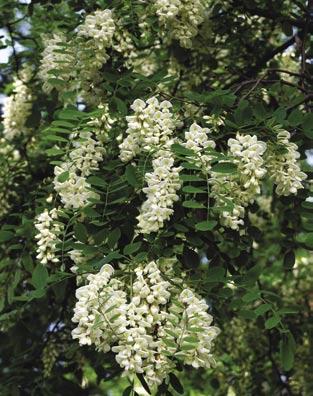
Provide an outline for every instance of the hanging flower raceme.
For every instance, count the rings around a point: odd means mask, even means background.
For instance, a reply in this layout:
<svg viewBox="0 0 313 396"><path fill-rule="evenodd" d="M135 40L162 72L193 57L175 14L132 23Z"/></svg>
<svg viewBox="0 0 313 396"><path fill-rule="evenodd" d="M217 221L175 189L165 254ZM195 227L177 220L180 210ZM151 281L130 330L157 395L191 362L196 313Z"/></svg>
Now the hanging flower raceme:
<svg viewBox="0 0 313 396"><path fill-rule="evenodd" d="M38 231L35 237L37 241L37 258L42 264L46 265L50 263L56 263L60 261L56 254L57 249L56 245L61 242L60 238L63 228L63 224L58 221L58 210L54 208L51 210L46 209L36 217L35 227Z"/></svg>
<svg viewBox="0 0 313 396"><path fill-rule="evenodd" d="M290 133L279 128L277 135L277 142L271 144L268 151L266 162L268 173L270 177L276 185L276 193L279 195L285 195L296 194L298 190L304 188L302 183L308 176L301 170L297 160L301 157L298 151L298 146L294 143L290 142Z"/></svg>
<svg viewBox="0 0 313 396"><path fill-rule="evenodd" d="M55 75L60 80L64 82L58 85L58 87L61 91L66 88L69 89L68 83L73 73L74 57L71 51L65 47L67 41L64 35L60 33L55 33L50 37L43 37L44 47L42 54L41 62L38 75L43 82L43 89L46 93L50 93L54 86L52 85L51 80Z"/></svg>
<svg viewBox="0 0 313 396"><path fill-rule="evenodd" d="M100 68L109 60L108 49L112 47L115 28L115 24L111 10L97 10L94 13L87 15L85 20L77 29L73 37L67 40L65 36L61 33L54 34L51 38L44 38L45 46L42 56L41 65L39 72L39 76L44 83L43 87L46 92L50 92L55 87L61 92L73 92L75 100L79 94L87 101L91 103L95 102L99 103L99 97L101 100L101 90L95 87L101 82Z"/></svg>
<svg viewBox="0 0 313 396"><path fill-rule="evenodd" d="M216 173L212 174L212 195L216 201L216 205L222 208L228 206L228 210L222 210L221 215L221 220L222 224L235 230L238 230L240 225L243 225L243 219L245 212L245 208L248 204L253 202L260 193L261 180L265 176L266 172L263 156L266 149L266 144L258 140L256 136L236 134L236 139L228 139L229 155L234 156L233 161L237 166L237 171L235 175L222 176Z"/></svg>
<svg viewBox="0 0 313 396"><path fill-rule="evenodd" d="M24 168L25 162L19 160L21 159L20 152L13 147L6 139L2 138L0 140L0 218L6 215L9 211L11 207L11 201L15 198L16 200L17 194L14 190L16 184L14 178L14 174L18 175L20 171Z"/></svg>
<svg viewBox="0 0 313 396"><path fill-rule="evenodd" d="M69 153L68 157L64 163L55 167L54 172L55 176L54 181L54 185L55 191L59 193L62 202L66 208L72 208L77 209L85 206L92 198L96 198L97 194L93 192L86 178L93 172L99 170L99 165L103 160L105 153L105 149L103 145L107 140L109 131L113 122L109 116L107 106L101 105L99 114L88 122L87 125L91 132L83 130L77 136L73 136L72 148Z"/></svg>
<svg viewBox="0 0 313 396"><path fill-rule="evenodd" d="M208 139L208 135L211 131L207 128L203 128L196 123L193 123L188 131L185 132L185 141L183 144L186 148L191 149L196 155L196 164L201 167L207 172L211 168L210 161L212 160L212 156L208 152L209 149L215 149L215 141Z"/></svg>
<svg viewBox="0 0 313 396"><path fill-rule="evenodd" d="M203 22L207 1L203 0L155 0L155 9L161 25L166 27L168 34L173 38L179 41L182 47L190 48L192 44L192 38L198 34L198 26Z"/></svg>
<svg viewBox="0 0 313 396"><path fill-rule="evenodd" d="M85 20L78 28L78 36L87 39L86 45L88 49L92 50L94 59L93 62L98 63L98 67L101 67L109 58L108 52L106 52L108 48L112 47L113 41L112 41L115 30L115 24L111 10L108 9L104 10L98 10L93 13L86 16Z"/></svg>
<svg viewBox="0 0 313 396"><path fill-rule="evenodd" d="M150 386L159 385L176 366L175 360L197 367L209 367L215 363L211 353L212 343L220 330L212 325L212 317L207 312L208 306L204 300L198 297L194 291L182 284L181 279L175 278L171 260L167 260L140 265L134 270L131 281L126 283L113 276L113 268L109 265L103 266L98 274L88 276L88 284L78 289L76 293L77 301L74 313L73 321L79 325L72 331L73 338L78 338L81 345L94 344L97 350L105 352L111 350L116 353L116 360L123 369L123 375L131 376L136 373L143 374Z"/></svg>
<svg viewBox="0 0 313 396"><path fill-rule="evenodd" d="M173 205L179 198L176 192L181 188L181 183L179 177L180 167L174 167L174 159L171 152L161 150L156 158L152 162L154 172L146 173L145 178L147 185L143 190L147 197L140 210L140 215L137 217L138 221L138 226L141 233L148 234L152 232L156 232L164 226L164 222L169 219L173 212Z"/></svg>
<svg viewBox="0 0 313 396"><path fill-rule="evenodd" d="M137 98L130 107L134 111L134 115L126 117L128 127L126 132L127 136L123 142L119 145L120 151L120 159L124 162L129 161L141 152L154 152L159 149L169 149L173 142L173 134L176 124L174 117L170 109L172 106L169 101L165 101L159 102L155 96L145 101Z"/></svg>
<svg viewBox="0 0 313 396"><path fill-rule="evenodd" d="M7 97L4 102L3 113L3 134L6 139L11 140L24 134L27 134L29 130L26 124L27 118L31 115L33 97L30 89L27 85L29 78L30 70L24 70L21 74L21 79L17 77L14 79L13 86L13 91L11 95Z"/></svg>

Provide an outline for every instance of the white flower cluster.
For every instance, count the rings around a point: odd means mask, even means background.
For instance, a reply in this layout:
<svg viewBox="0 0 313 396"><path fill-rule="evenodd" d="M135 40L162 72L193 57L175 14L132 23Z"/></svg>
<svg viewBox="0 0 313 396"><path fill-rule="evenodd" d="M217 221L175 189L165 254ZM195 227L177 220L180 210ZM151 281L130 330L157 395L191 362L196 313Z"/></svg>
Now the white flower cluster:
<svg viewBox="0 0 313 396"><path fill-rule="evenodd" d="M19 168L24 166L24 162L20 163L20 152L13 147L6 139L2 138L0 140L0 218L1 218L8 213L11 207L10 201L14 199L17 195L14 190L15 182L13 175L15 173L17 173ZM13 174L12 169L14 172Z"/></svg>
<svg viewBox="0 0 313 396"><path fill-rule="evenodd" d="M131 375L135 373L142 373L149 385L159 385L174 368L175 364L174 358L194 367L209 367L215 362L211 354L212 341L220 331L215 327L211 326L212 318L207 312L208 307L205 301L198 298L192 290L186 288L182 291L173 284L173 270L171 274L172 283L166 280L157 263L153 261L149 263L138 266L131 275L132 281L125 283L113 277L113 268L109 265L105 265L97 275L89 275L88 279L89 283L77 290L76 295L78 300L75 307L73 321L79 325L72 332L73 338L78 338L81 345L94 344L98 350L105 352L111 350L116 353L116 360L124 370L124 375Z"/></svg>
<svg viewBox="0 0 313 396"><path fill-rule="evenodd" d="M258 140L256 136L236 134L236 139L228 139L229 152L234 158L233 162L237 165L237 171L236 175L221 176L214 174L212 180L212 194L215 199L218 206L222 207L225 203L225 198L232 202L233 209L221 212L221 220L224 225L238 231L240 225L243 225L242 217L244 217L245 210L244 208L255 200L256 196L260 194L261 179L265 176L266 172L264 165L263 155L266 150L266 144Z"/></svg>
<svg viewBox="0 0 313 396"><path fill-rule="evenodd" d="M126 139L119 145L120 151L120 159L124 162L129 161L142 151L151 152L163 148L169 148L173 142L173 138L172 137L176 124L174 117L170 109L172 106L169 101L165 101L159 102L156 97L152 97L146 101L137 98L130 107L134 111L134 115L128 116L126 118L128 125Z"/></svg>
<svg viewBox="0 0 313 396"><path fill-rule="evenodd" d="M290 142L290 132L283 130L279 130L277 134L277 142L271 146L268 154L266 164L269 176L276 185L276 193L279 195L285 195L296 194L298 189L302 189L303 187L302 183L308 176L301 170L297 160L301 157L298 151L298 146L294 143Z"/></svg>
<svg viewBox="0 0 313 396"><path fill-rule="evenodd" d="M170 313L164 331L164 336L166 337L167 345L173 345L168 352L171 353L185 364L191 365L195 368L204 367L209 368L215 365L215 361L211 353L212 343L216 337L220 332L219 328L212 326L213 317L207 312L208 306L204 299L199 299L191 289L187 288L182 291L178 297L178 304L173 304L169 309ZM175 343L179 347L174 347Z"/></svg>
<svg viewBox="0 0 313 396"><path fill-rule="evenodd" d="M165 221L169 219L173 212L173 203L179 199L177 192L181 186L181 182L179 178L180 167L174 167L174 159L170 151L158 151L158 157L152 161L153 168L153 172L145 174L145 179L148 185L143 190L147 197L146 201L142 205L138 218L138 226L141 233L148 234L152 232L156 232L163 227Z"/></svg>
<svg viewBox="0 0 313 396"><path fill-rule="evenodd" d="M84 22L78 26L76 34L73 38L69 40L62 34L55 34L49 39L44 39L45 43L45 48L43 52L42 57L39 75L43 82L43 88L46 92L50 92L54 86L54 81L48 79L57 78L59 82L55 86L60 92L71 93L82 96L87 101L92 103L101 101L101 91L97 86L101 79L99 72L100 68L106 63L109 57L107 49L112 47L112 42L115 29L115 23L110 10L99 10L87 16Z"/></svg>
<svg viewBox="0 0 313 396"><path fill-rule="evenodd" d="M104 149L100 143L92 137L92 133L83 131L79 135L79 139L73 143L74 149L70 152L68 161L55 168L54 188L60 195L62 202L66 208L79 208L85 206L91 198L96 198L95 193L91 191L91 187L85 178L90 175L92 171L99 169L99 163L102 161L104 153ZM64 174L66 175L65 180L61 179Z"/></svg>
<svg viewBox="0 0 313 396"><path fill-rule="evenodd" d="M203 22L206 5L206 0L155 0L154 3L157 16L161 25L166 27L170 35L175 39L179 41L182 47L190 48L192 44L192 38L198 34L198 26Z"/></svg>
<svg viewBox="0 0 313 396"><path fill-rule="evenodd" d="M39 231L34 238L37 240L37 258L42 264L46 265L49 263L56 263L60 261L56 255L56 246L60 241L59 237L63 229L63 224L57 221L58 217L58 212L56 208L54 208L51 210L46 209L36 217L35 228Z"/></svg>
<svg viewBox="0 0 313 396"><path fill-rule="evenodd" d="M196 123L193 123L188 131L185 132L185 141L183 145L187 148L192 150L197 154L196 164L205 168L206 172L211 168L210 163L213 157L204 151L207 149L215 149L215 142L208 139L208 135L211 131L207 128L203 128Z"/></svg>
<svg viewBox="0 0 313 396"><path fill-rule="evenodd" d="M32 99L33 99L30 88L26 85L27 81L27 73L22 73L26 81L23 81L18 78L14 78L13 89L13 93L5 99L3 109L3 127L4 125L3 134L7 140L11 140L19 136L28 132L28 128L25 126L27 119L31 113L32 105Z"/></svg>
<svg viewBox="0 0 313 396"><path fill-rule="evenodd" d="M66 39L63 34L59 33L55 33L49 38L45 37L43 40L45 45L44 49L42 53L42 57L40 66L38 74L39 78L43 81L43 90L48 93L50 93L53 87L49 81L54 75L53 71L56 70L58 71L57 75L58 79L62 80L66 83L70 78L72 73L72 69L74 62L73 54L69 50L65 50L64 46L66 42Z"/></svg>
<svg viewBox="0 0 313 396"><path fill-rule="evenodd" d="M126 307L126 293L118 289L119 285L119 281L115 279L108 284L111 277L114 271L110 265L104 265L101 269L99 273L88 275L87 279L89 283L77 289L76 294L77 302L74 311L73 322L78 323L77 327L72 332L72 337L79 340L80 345L89 345L94 344L97 350L105 352L110 351L110 345L118 339L119 335L126 331L125 315Z"/></svg>
<svg viewBox="0 0 313 396"><path fill-rule="evenodd" d="M86 38L90 40L87 44L89 44L97 63L100 68L105 62L106 63L109 57L106 51L106 49L112 46L113 41L112 41L115 30L115 23L112 15L112 11L108 9L104 10L98 10L91 14L87 15L83 24L78 27L78 36Z"/></svg>

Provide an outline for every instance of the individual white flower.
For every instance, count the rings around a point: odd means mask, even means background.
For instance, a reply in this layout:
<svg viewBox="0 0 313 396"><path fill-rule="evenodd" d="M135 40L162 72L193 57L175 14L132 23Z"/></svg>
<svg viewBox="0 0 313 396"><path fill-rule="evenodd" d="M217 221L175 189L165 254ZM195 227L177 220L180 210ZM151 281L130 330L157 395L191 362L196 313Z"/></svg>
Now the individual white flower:
<svg viewBox="0 0 313 396"><path fill-rule="evenodd" d="M13 91L11 95L5 98L3 109L3 134L6 139L11 140L24 134L27 134L29 130L26 125L27 118L30 116L32 108L32 103L33 97L30 89L27 84L29 77L29 73L25 70L23 74L22 72L23 81L16 77L13 83Z"/></svg>
<svg viewBox="0 0 313 396"><path fill-rule="evenodd" d="M152 97L146 101L137 98L130 107L134 111L134 115L126 117L128 127L126 132L127 136L119 146L120 150L120 158L123 162L127 162L136 156L141 152L145 152L152 153L162 148L170 148L173 142L173 134L176 124L174 117L171 111L172 104L168 101L159 102L156 97Z"/></svg>
<svg viewBox="0 0 313 396"><path fill-rule="evenodd" d="M209 149L215 149L215 141L208 139L208 135L211 131L207 128L203 128L194 122L191 126L189 130L185 132L185 141L183 144L186 148L191 149L196 155L196 164L203 167L207 172L211 167L210 162L213 158L204 150Z"/></svg>
<svg viewBox="0 0 313 396"><path fill-rule="evenodd" d="M152 232L156 232L164 226L164 222L168 220L172 214L174 202L179 199L177 192L181 186L181 182L179 178L180 167L174 167L174 159L171 153L167 151L160 151L157 156L152 162L154 172L146 173L145 178L147 185L143 190L147 197L140 210L140 215L137 217L138 221L138 226L141 233L148 234Z"/></svg>
<svg viewBox="0 0 313 396"><path fill-rule="evenodd" d="M61 242L60 235L63 229L63 225L57 221L58 217L58 212L56 208L54 208L51 210L46 209L36 217L35 227L38 231L35 237L37 241L37 258L42 264L46 265L49 263L55 263L59 262L59 258L56 255L56 245Z"/></svg>
<svg viewBox="0 0 313 396"><path fill-rule="evenodd" d="M277 138L277 142L273 144L269 147L268 154L266 160L266 166L270 177L276 186L276 193L279 195L285 195L296 194L298 190L304 188L302 183L307 177L307 175L301 171L298 161L300 157L298 150L298 146L294 143L290 142L290 132L278 128Z"/></svg>

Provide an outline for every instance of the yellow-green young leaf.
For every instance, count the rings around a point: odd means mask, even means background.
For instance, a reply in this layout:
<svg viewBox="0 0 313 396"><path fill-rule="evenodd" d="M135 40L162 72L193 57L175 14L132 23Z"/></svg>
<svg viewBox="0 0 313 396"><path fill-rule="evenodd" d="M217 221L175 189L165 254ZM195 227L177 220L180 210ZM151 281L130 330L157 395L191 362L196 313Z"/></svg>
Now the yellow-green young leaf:
<svg viewBox="0 0 313 396"><path fill-rule="evenodd" d="M200 231L209 231L213 230L216 225L217 225L217 221L213 220L210 220L206 221L200 222L195 225L195 228Z"/></svg>

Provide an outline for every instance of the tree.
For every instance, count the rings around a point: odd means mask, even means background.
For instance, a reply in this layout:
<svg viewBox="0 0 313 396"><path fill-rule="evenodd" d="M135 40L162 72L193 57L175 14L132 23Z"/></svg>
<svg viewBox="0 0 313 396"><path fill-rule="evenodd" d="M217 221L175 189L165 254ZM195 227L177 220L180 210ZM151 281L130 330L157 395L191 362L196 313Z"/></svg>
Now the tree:
<svg viewBox="0 0 313 396"><path fill-rule="evenodd" d="M8 62L0 65L4 102L2 107L0 189L0 267L1 395L285 395L312 395L312 293L313 205L311 196L312 98L312 62L313 2L281 0L234 1L204 0L93 0L0 1L3 50L9 54Z"/></svg>

